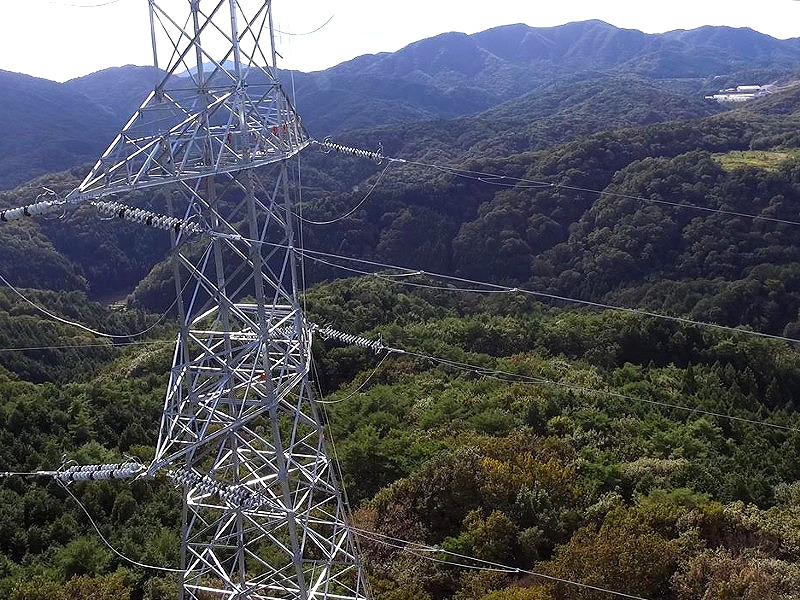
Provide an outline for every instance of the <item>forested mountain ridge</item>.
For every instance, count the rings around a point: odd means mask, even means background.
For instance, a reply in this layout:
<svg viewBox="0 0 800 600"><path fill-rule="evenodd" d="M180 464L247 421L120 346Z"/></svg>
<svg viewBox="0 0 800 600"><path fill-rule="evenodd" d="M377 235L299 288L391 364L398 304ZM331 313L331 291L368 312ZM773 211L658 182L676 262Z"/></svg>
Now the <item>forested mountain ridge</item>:
<svg viewBox="0 0 800 600"><path fill-rule="evenodd" d="M656 34L620 29L596 20L545 28L511 25L471 35L450 33L417 42L397 52L364 56L315 73L281 72L281 80L294 93L305 123L313 135L322 137L350 130L443 118L449 119L482 112L526 94L544 92L560 82L619 77L646 80L653 91L685 100L690 107L704 94L726 85L741 83L738 73L750 83L766 83L795 71L800 55L799 40L778 40L748 29L714 28ZM103 149L164 72L153 68L129 66L105 70L60 84L9 73L0 78L0 95L4 100L0 119L10 124L17 150L0 152L0 189L10 188L38 174L76 166ZM29 94L35 103L25 101Z"/></svg>
<svg viewBox="0 0 800 600"><path fill-rule="evenodd" d="M141 104L142 100L146 97L163 78L166 73L162 70L154 67L143 67L131 65L106 69L67 81L62 85L66 88L79 93L97 103L111 113L117 122L124 124Z"/></svg>
<svg viewBox="0 0 800 600"><path fill-rule="evenodd" d="M0 70L0 123L5 134L0 142L0 189L11 188L39 175L76 166L83 162L94 161L107 146L116 132L130 117L153 86L160 72L150 67L128 66L99 72L61 84L43 79Z"/></svg>
<svg viewBox="0 0 800 600"><path fill-rule="evenodd" d="M0 70L0 124L4 133L0 141L0 189L17 185L38 175L67 168L85 161L94 160L98 152L103 152L105 140L118 122L109 111L90 101L83 95L54 82Z"/></svg>
<svg viewBox="0 0 800 600"><path fill-rule="evenodd" d="M0 272L13 284L26 287L64 291L68 290L90 292L93 298L121 300L147 273L153 264L163 259L169 247L169 241L157 232L105 219L100 219L94 209L87 205L40 219L6 223L0 229L0 243L4 249L0 256ZM26 185L10 191L0 192L0 208L34 203L46 188L64 196L79 184L85 170L80 167L68 171L44 176ZM129 200L163 211L164 200L162 195L136 194Z"/></svg>
<svg viewBox="0 0 800 600"><path fill-rule="evenodd" d="M635 105L611 101L603 112L583 108L581 101L595 93L613 100L622 86L614 79L575 84L574 111L560 102L558 89L539 107L530 100L529 119L478 117L386 128L343 136L342 141L369 148L382 143L387 154L434 164L463 166L472 170L528 179L545 185L503 183L499 186L419 166L391 165L368 200L359 210L329 226L307 226L306 241L311 248L487 280L529 285L534 289L594 300L623 297L629 291L652 308L672 308L669 300L686 287L680 311L729 324L764 325L772 334L796 327L799 304L791 283L796 262L797 233L791 226L749 219L728 220L715 209L791 220L796 208L796 175L791 148L799 146L797 87L723 114L595 134L553 146L547 141L570 135L570 127L593 132L607 124L649 119L649 110L670 112L669 104L647 110L647 102ZM4 267L23 286L86 289L95 297L131 290L165 251L165 241L152 231L140 236L129 226L99 222L88 208L63 219L24 224L35 240L50 239L49 244L26 242L10 227L0 232L20 254L5 253ZM384 167L309 150L302 155L304 212L312 220L328 220L343 215L360 200ZM144 306L164 307L170 304L169 266L165 264L140 285L133 298ZM782 310L769 317L738 309L744 288L770 294ZM747 156L782 148L787 151L771 152L776 168L731 168L724 158L738 152ZM10 206L34 200L35 186L0 195L0 205ZM30 247L32 252L56 252L33 270L17 259ZM67 174L47 178L40 183L66 191L77 181ZM163 200L144 195L137 201L163 211ZM696 204L707 211L657 204L661 201ZM702 280L710 296L692 304ZM773 280L778 267L779 288L767 290L763 277ZM678 101L673 110L691 109ZM112 263L117 279L107 278ZM335 275L323 269L315 277ZM649 88L632 84L638 92Z"/></svg>
<svg viewBox="0 0 800 600"><path fill-rule="evenodd" d="M795 69L800 48L799 39L778 40L746 28L706 27L690 31L675 31L662 34L646 34L636 30L622 29L601 21L592 20L551 27L532 27L522 24L502 26L474 34L448 33L414 43L397 52L364 56L329 69L329 75L364 73L429 82L442 88L470 84L502 96L516 96L569 75L589 71L631 73L651 78L705 78L746 69Z"/></svg>

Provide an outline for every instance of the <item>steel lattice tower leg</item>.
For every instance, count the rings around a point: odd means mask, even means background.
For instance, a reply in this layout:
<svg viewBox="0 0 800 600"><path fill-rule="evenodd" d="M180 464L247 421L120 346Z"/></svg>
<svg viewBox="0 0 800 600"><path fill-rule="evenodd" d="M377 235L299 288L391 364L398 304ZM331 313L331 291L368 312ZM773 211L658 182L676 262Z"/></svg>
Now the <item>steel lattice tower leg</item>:
<svg viewBox="0 0 800 600"><path fill-rule="evenodd" d="M269 192L253 170L242 171L229 179L235 189L244 189L244 198L232 204L226 223L244 223L246 239L216 237L199 257L176 254L195 291L186 308L185 328L178 340L153 471L172 466L176 479L185 483L186 521L183 532L186 575L183 586L187 598L365 598L364 585L340 494L308 382L311 335L296 297L297 279L285 165L274 168ZM211 191L206 202L220 214L223 205ZM267 246L250 240L269 240L277 245ZM250 301L235 301L243 295L252 297ZM203 183L212 190L213 181Z"/></svg>
<svg viewBox="0 0 800 600"><path fill-rule="evenodd" d="M346 523L346 508L324 440L324 434L309 385L311 332L299 305L293 210L286 161L311 142L277 78L270 0L148 0L155 65L164 54L166 74L67 202L91 201L112 194L150 190L185 221L211 233L210 242L186 243L187 228L174 231L174 272L182 327L177 341L155 457L147 473L167 472L184 490L181 597L187 599L323 599L360 600L366 598L365 584L353 537Z"/></svg>

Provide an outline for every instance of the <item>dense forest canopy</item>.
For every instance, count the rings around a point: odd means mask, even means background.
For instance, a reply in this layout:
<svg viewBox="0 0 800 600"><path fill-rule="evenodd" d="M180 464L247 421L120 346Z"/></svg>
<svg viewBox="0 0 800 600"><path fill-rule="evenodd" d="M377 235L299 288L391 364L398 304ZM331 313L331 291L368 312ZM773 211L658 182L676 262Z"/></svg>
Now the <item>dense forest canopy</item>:
<svg viewBox="0 0 800 600"><path fill-rule="evenodd" d="M363 349L315 342L317 378L358 529L436 547L449 552L651 598L783 598L797 592L800 513L798 482L800 355L787 344L618 313L555 309L529 300L411 287L369 278L344 280L315 287L305 296L310 320L331 323L419 354L379 356ZM54 468L65 456L88 464L151 455L171 353L170 335L161 332L137 347L95 347L96 340L75 338L67 356L45 351L2 354L0 431L3 467L21 471ZM173 578L129 566L94 537L85 515L60 487L47 481L12 477L3 482L0 588L8 598L171 598L176 585ZM362 545L376 598L599 598L608 596L532 577L461 569L364 538ZM167 567L177 564L180 495L167 480L78 484L71 486L114 547L139 562ZM6 297L1 310L13 322L27 323L32 347L47 325L19 298ZM36 300L88 320L103 317L103 308L77 297L51 294ZM456 368L418 355L476 366ZM23 380L28 373L38 373L40 384Z"/></svg>

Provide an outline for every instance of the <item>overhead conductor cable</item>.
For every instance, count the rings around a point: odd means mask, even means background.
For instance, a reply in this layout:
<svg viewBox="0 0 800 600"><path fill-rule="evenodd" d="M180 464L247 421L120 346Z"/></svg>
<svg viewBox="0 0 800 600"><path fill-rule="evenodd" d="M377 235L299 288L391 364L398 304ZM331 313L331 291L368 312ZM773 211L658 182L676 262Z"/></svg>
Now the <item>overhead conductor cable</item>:
<svg viewBox="0 0 800 600"><path fill-rule="evenodd" d="M370 348L376 343L380 350L388 352L378 367L392 354L411 356L467 372L474 373L482 377L490 377L502 382L559 387L589 394L602 395L628 401L637 402L697 414L701 414L725 420L762 426L783 431L800 432L798 428L787 425L720 413L699 408L645 397L633 396L609 390L601 390L580 385L536 376L526 375L434 356L408 350L385 346L381 341L377 342L326 327L327 338L323 335L323 339L331 339L346 344ZM338 403L351 397L362 389L379 368L376 368L367 380L345 399L325 403Z"/></svg>
<svg viewBox="0 0 800 600"><path fill-rule="evenodd" d="M708 207L681 201L672 201L663 199L590 188L562 183L544 181L495 173L471 170L444 165L384 156L381 149L377 152L372 152L331 142L327 139L321 142L311 141L328 152L334 150L343 154L375 160L379 165L382 161L397 162L415 166L433 169L461 178L474 180L489 185L521 189L539 189L550 188L595 194L602 196L633 200L714 214L746 218L753 220L798 226L800 221L718 208Z"/></svg>

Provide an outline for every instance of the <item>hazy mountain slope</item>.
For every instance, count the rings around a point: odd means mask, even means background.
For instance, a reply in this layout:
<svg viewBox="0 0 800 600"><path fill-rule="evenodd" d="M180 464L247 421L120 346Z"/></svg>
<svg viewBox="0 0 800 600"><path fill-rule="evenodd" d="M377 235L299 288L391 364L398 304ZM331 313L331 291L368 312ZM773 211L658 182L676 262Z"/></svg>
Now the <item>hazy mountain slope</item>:
<svg viewBox="0 0 800 600"><path fill-rule="evenodd" d="M725 57L730 62L731 58L750 68L761 67L773 68L783 66L793 67L796 63L797 53L800 49L800 37L786 40L779 40L748 28L736 28L724 26L704 26L690 30L675 30L662 35L667 40L674 40L699 49Z"/></svg>
<svg viewBox="0 0 800 600"><path fill-rule="evenodd" d="M15 285L62 291L67 290L87 291L93 298L114 299L122 297L148 272L152 265L163 258L169 247L169 239L157 231L100 217L93 207L86 205L44 217L3 224L0 228L0 273ZM89 164L69 171L43 176L12 190L0 192L0 209L32 203L45 186L63 195L76 186ZM159 195L143 192L129 197L125 201L145 206L157 206L163 212L165 203Z"/></svg>
<svg viewBox="0 0 800 600"><path fill-rule="evenodd" d="M0 123L4 135L0 139L0 189L16 185L43 173L64 169L95 157L107 143L107 133L116 127L117 122L112 113L81 94L57 83L20 74L0 71Z"/></svg>
<svg viewBox="0 0 800 600"><path fill-rule="evenodd" d="M792 69L796 67L800 53L800 39L781 40L744 28L710 27L664 34L647 34L634 30L621 29L600 21L593 20L552 27L538 28L520 24L499 27L471 35L448 33L414 43L396 52L364 56L328 70L328 77L355 73L390 75L396 78L426 82L444 89L460 86L473 86L488 90L506 99L537 89L556 80L584 72L620 73L659 78L712 77L744 69L775 68Z"/></svg>
<svg viewBox="0 0 800 600"><path fill-rule="evenodd" d="M154 67L127 65L122 67L107 69L68 81L63 85L68 89L78 92L92 99L109 111L120 125L124 124L141 104L144 99L163 78L166 73L162 70Z"/></svg>
<svg viewBox="0 0 800 600"><path fill-rule="evenodd" d="M604 76L592 74L586 77L560 80L538 91L529 93L501 104L481 114L479 118L495 121L503 121L509 124L510 135L525 138L525 146L519 144L516 151L541 149L556 143L587 136L601 131L646 125L667 121L699 118L727 110L724 106L706 101L701 97L676 88L668 83L621 75Z"/></svg>
<svg viewBox="0 0 800 600"><path fill-rule="evenodd" d="M474 87L456 87L444 90L425 82L368 74L331 76L326 72L295 75L296 103L310 134L320 137L355 129L365 129L383 125L414 122L440 118L452 118L483 111L497 104L501 99L487 90Z"/></svg>
<svg viewBox="0 0 800 600"><path fill-rule="evenodd" d="M735 73L748 73L746 83L765 83L800 65L800 40L778 40L747 29L712 27L654 35L615 27L600 21L588 21L547 28L509 25L474 34L447 33L410 44L397 52L366 55L318 73L280 73L286 89L294 91L305 124L314 136L321 137L352 130L477 114L525 95L523 111L536 107L537 93L550 94L559 83L635 76L666 87L661 98L655 88L645 93L654 95L652 122L658 120L663 100L673 104L684 94L689 116L694 115L698 97L724 84L743 82L731 77ZM62 169L96 157L141 102L162 72L150 67L128 66L94 73L61 85L5 72L0 79L0 122L10 134L0 142L0 189L11 187L37 174ZM589 125L573 126L570 135L582 135L593 130ZM642 123L641 114L627 123L617 122L609 126ZM498 116L517 109L512 106L500 109ZM671 107L661 116L669 116L675 111ZM612 97L605 101L619 105Z"/></svg>

